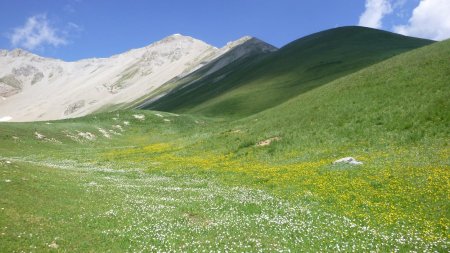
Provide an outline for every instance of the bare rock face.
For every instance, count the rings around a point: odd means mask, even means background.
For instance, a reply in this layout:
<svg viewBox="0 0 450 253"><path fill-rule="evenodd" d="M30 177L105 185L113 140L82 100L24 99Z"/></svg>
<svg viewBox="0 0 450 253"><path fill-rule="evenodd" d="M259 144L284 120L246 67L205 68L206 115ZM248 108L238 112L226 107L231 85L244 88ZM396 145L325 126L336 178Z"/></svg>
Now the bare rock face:
<svg viewBox="0 0 450 253"><path fill-rule="evenodd" d="M37 72L39 73L35 73L31 82L31 85L33 85L39 82L44 78L44 74L41 72Z"/></svg>
<svg viewBox="0 0 450 253"><path fill-rule="evenodd" d="M66 109L64 113L64 115L69 115L84 107L85 105L85 101L83 100L79 100L81 101L78 101L69 105Z"/></svg>
<svg viewBox="0 0 450 253"><path fill-rule="evenodd" d="M27 77L34 74L34 73L38 72L38 69L30 65L26 65L18 68L13 68L12 73L15 76L22 76Z"/></svg>
<svg viewBox="0 0 450 253"><path fill-rule="evenodd" d="M17 79L16 79L14 75L11 74L0 78L0 96L4 97L8 97L16 94L22 91L22 82Z"/></svg>
<svg viewBox="0 0 450 253"><path fill-rule="evenodd" d="M226 52L234 51L216 64L215 70L253 50L274 50L271 46L262 42L256 43L254 38L247 37L229 44L223 48L219 49L191 37L175 34L145 47L131 50L108 58L98 58L86 59L74 62L66 62L55 59L41 57L21 49L7 50L0 50L0 94L3 98L0 102L0 117L9 116L15 121L51 120L65 118L83 116L108 106L123 106L132 104L140 98L152 93L157 88L175 78L189 74L206 64L210 64Z"/></svg>
<svg viewBox="0 0 450 253"><path fill-rule="evenodd" d="M8 97L16 94L20 92L21 91L10 86L0 82L0 96L3 97Z"/></svg>

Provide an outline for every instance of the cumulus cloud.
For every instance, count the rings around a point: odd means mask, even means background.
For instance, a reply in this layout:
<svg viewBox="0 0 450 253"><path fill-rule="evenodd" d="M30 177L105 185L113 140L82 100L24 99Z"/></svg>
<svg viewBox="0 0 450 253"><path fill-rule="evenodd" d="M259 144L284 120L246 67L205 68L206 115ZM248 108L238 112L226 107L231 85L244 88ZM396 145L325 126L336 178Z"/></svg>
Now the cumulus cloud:
<svg viewBox="0 0 450 253"><path fill-rule="evenodd" d="M400 33L400 34L437 40L442 40L450 38L450 0L422 0L416 8L414 9L411 17L406 25L400 25L393 28L394 32Z"/></svg>
<svg viewBox="0 0 450 253"><path fill-rule="evenodd" d="M50 45L55 47L69 43L66 38L62 34L58 33L57 29L51 26L45 14L40 14L28 18L26 22L23 26L17 27L13 30L13 32L10 36L10 41L13 47L22 47L26 49L31 50L47 45Z"/></svg>
<svg viewBox="0 0 450 253"><path fill-rule="evenodd" d="M385 15L392 13L393 9L389 0L366 0L364 13L360 16L359 23L358 25L368 27L377 28L377 29L382 27L382 20Z"/></svg>

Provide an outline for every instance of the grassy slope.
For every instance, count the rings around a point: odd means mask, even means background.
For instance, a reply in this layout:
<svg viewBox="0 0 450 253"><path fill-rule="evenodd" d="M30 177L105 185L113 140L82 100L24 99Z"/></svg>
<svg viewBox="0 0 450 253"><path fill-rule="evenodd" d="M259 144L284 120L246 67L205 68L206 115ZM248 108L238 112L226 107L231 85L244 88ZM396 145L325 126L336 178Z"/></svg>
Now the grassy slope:
<svg viewBox="0 0 450 253"><path fill-rule="evenodd" d="M72 251L178 250L191 251L198 249L241 251L275 251L285 249L296 251L338 251L337 245L344 251L448 251L450 187L449 132L450 61L450 40L406 53L304 93L276 107L237 121L223 121L195 116L143 111L126 111L88 116L84 118L47 123L0 123L0 180L0 191L4 193L0 199L0 244L5 251L47 250L53 241L63 250ZM77 130L93 132L97 137L96 141L76 142L67 137L65 131L75 134ZM363 161L364 165L358 167L330 165L333 160L349 155ZM98 126L111 131L119 123L125 131L109 139L101 136ZM273 137L282 138L267 147L256 147L255 143ZM34 138L35 131L63 142L59 143ZM134 119L133 114L145 114L145 120ZM104 168L126 170L119 173Z"/></svg>
<svg viewBox="0 0 450 253"><path fill-rule="evenodd" d="M236 63L225 70L203 79L168 95L151 104L148 108L167 111L198 113L210 116L233 116L240 117L249 115L277 105L297 95L380 61L406 51L429 44L431 41L407 37L373 29L358 27L343 27L314 34L300 39L289 44L262 60L251 64L246 61L242 64ZM226 74L226 78L216 81L219 76Z"/></svg>

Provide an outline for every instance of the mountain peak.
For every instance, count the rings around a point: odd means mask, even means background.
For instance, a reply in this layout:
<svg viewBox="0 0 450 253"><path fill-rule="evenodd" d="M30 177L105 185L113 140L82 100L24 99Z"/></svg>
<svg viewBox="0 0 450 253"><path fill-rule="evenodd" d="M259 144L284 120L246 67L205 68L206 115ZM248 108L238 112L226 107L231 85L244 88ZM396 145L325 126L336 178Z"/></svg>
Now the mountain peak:
<svg viewBox="0 0 450 253"><path fill-rule="evenodd" d="M195 40L193 37L187 36L177 33L168 36L157 42L164 42L181 41L187 41L191 42Z"/></svg>
<svg viewBox="0 0 450 253"><path fill-rule="evenodd" d="M223 50L227 51L238 47L246 47L255 49L259 48L261 51L266 52L270 52L275 51L278 49L277 48L255 37L249 36L243 36L237 40L229 42L223 47Z"/></svg>
<svg viewBox="0 0 450 253"><path fill-rule="evenodd" d="M16 57L27 56L32 55L32 53L23 49L19 48L16 48L10 51L6 50L3 51L3 49L1 53L3 56L4 51L6 51L8 55L13 56L11 57Z"/></svg>
<svg viewBox="0 0 450 253"><path fill-rule="evenodd" d="M254 37L248 36L244 36L242 37L237 40L228 42L225 46L225 48L233 48L237 46L246 42L247 41L252 39Z"/></svg>

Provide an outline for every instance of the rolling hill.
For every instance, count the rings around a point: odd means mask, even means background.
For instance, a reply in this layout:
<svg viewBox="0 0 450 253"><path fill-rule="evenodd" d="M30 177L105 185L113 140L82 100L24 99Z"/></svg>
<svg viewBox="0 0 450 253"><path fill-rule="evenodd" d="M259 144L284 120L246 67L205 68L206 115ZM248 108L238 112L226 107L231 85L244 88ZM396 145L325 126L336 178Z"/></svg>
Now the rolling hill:
<svg viewBox="0 0 450 253"><path fill-rule="evenodd" d="M408 37L374 29L359 27L342 27L313 34L297 40L287 45L265 57L234 62L225 68L212 74L193 81L189 76L177 82L183 82L166 95L149 104L145 108L167 111L195 113L210 116L233 116L238 117L247 116L280 104L293 97L327 83L337 78L347 75L370 65L407 51L432 43L432 41Z"/></svg>

